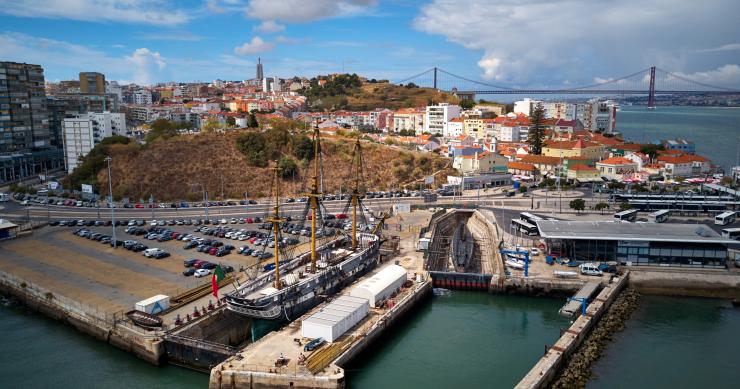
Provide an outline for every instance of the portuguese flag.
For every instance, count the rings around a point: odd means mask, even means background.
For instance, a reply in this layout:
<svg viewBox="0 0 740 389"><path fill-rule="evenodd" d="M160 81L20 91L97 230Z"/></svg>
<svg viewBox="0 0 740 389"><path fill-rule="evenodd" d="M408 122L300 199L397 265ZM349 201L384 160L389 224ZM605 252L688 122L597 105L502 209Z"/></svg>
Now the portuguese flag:
<svg viewBox="0 0 740 389"><path fill-rule="evenodd" d="M219 282L225 278L225 275L220 266L218 264L214 270L212 277L212 292L215 298L218 299Z"/></svg>

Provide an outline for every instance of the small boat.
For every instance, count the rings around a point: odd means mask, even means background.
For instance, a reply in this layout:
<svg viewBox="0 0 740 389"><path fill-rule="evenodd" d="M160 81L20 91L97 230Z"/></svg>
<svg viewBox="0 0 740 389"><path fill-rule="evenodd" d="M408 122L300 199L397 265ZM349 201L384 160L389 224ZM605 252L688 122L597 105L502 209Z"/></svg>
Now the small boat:
<svg viewBox="0 0 740 389"><path fill-rule="evenodd" d="M554 269L553 274L556 278L574 278L578 276L578 273L573 271L565 271L555 270Z"/></svg>
<svg viewBox="0 0 740 389"><path fill-rule="evenodd" d="M505 262L506 265L514 269L520 270L524 269L524 263L525 262L512 259L507 259Z"/></svg>
<svg viewBox="0 0 740 389"><path fill-rule="evenodd" d="M526 256L523 254L517 254L507 253L506 256L511 259L519 261L524 261Z"/></svg>
<svg viewBox="0 0 740 389"><path fill-rule="evenodd" d="M137 325L146 328L154 329L162 327L163 320L159 317L137 310L126 312L126 316L130 319Z"/></svg>
<svg viewBox="0 0 740 389"><path fill-rule="evenodd" d="M452 292L451 290L443 288L433 288L433 294L436 296L446 296L451 294Z"/></svg>

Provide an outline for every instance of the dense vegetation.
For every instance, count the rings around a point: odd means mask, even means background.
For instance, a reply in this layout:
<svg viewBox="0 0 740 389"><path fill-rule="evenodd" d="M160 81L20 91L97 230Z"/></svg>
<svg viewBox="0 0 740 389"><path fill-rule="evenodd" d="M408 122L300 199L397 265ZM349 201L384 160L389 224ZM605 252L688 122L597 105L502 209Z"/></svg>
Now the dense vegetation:
<svg viewBox="0 0 740 389"><path fill-rule="evenodd" d="M125 145L129 144L129 138L122 136L113 136L104 139L90 151L88 155L82 158L82 162L70 175L66 177L65 186L79 191L81 184L91 184L97 192L99 189L99 183L97 179L98 172L107 167L105 159L109 154L110 145L121 144Z"/></svg>
<svg viewBox="0 0 740 389"><path fill-rule="evenodd" d="M401 86L390 83L386 80L379 81L373 80L364 83L361 78L355 74L343 74L334 76L325 76L312 79L309 87L302 89L301 93L307 97L309 109L313 111L327 111L342 110L365 111L380 108L396 109L403 108L418 107L440 102L447 102L456 104L460 101L454 96L429 88L421 88L412 83ZM320 85L320 80L325 83Z"/></svg>

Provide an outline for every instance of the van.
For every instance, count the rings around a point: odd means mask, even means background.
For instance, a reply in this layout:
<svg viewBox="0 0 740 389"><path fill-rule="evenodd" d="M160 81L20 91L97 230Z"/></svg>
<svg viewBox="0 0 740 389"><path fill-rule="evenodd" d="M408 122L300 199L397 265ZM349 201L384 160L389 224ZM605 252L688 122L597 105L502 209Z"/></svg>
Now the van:
<svg viewBox="0 0 740 389"><path fill-rule="evenodd" d="M160 248L151 248L144 250L143 255L146 257L153 257L162 250L158 249Z"/></svg>
<svg viewBox="0 0 740 389"><path fill-rule="evenodd" d="M585 263L580 265L580 270L581 274L585 275L596 276L602 276L603 273L596 264L592 263Z"/></svg>

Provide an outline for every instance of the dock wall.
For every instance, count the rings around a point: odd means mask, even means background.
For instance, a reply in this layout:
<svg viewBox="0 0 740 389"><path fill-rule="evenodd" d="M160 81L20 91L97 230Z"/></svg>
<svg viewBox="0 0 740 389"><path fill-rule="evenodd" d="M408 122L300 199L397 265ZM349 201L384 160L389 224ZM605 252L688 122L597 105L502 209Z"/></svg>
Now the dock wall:
<svg viewBox="0 0 740 389"><path fill-rule="evenodd" d="M655 294L736 299L740 299L740 273L725 270L658 268L637 268L630 269L630 285L642 293Z"/></svg>
<svg viewBox="0 0 740 389"><path fill-rule="evenodd" d="M124 321L122 317L97 311L65 297L57 295L39 286L24 281L4 272L0 272L0 290L12 295L29 308L53 319L58 320L70 325L79 331L131 353L144 360L155 365L160 365L164 360L164 346L161 336L161 331L148 331L140 330Z"/></svg>
<svg viewBox="0 0 740 389"><path fill-rule="evenodd" d="M632 275L627 271L623 276L606 285L593 301L589 305L585 316L578 317L553 346L549 348L545 354L515 387L518 389L537 389L547 387L552 381L567 359L587 337L590 331L624 288Z"/></svg>

